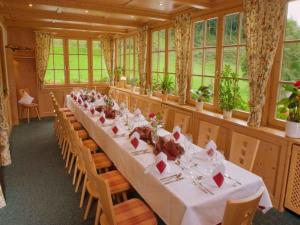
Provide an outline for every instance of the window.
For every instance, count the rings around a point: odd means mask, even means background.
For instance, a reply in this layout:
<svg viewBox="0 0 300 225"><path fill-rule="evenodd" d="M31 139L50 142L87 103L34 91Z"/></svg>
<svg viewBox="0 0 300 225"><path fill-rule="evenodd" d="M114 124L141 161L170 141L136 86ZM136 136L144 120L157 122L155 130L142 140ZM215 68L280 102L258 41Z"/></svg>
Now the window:
<svg viewBox="0 0 300 225"><path fill-rule="evenodd" d="M118 39L117 42L117 66L122 68L123 70L124 68L124 40L120 39Z"/></svg>
<svg viewBox="0 0 300 225"><path fill-rule="evenodd" d="M127 83L130 83L131 78L135 77L134 76L134 38L132 37L128 37L130 38L125 39L125 74L127 79Z"/></svg>
<svg viewBox="0 0 300 225"><path fill-rule="evenodd" d="M198 89L201 85L209 86L212 90L214 87L215 76L216 64L216 59L217 29L217 25L218 21L216 17L211 19L194 23L194 36L192 54L193 55L192 60L192 70L191 89Z"/></svg>
<svg viewBox="0 0 300 225"><path fill-rule="evenodd" d="M249 87L247 77L247 64L246 59L245 40L245 36L243 28L242 23L243 18L241 13L237 13L231 14L225 16L224 20L223 53L223 69L225 65L229 65L234 73L235 71L239 76L239 84L242 101L238 108L240 110L245 111L249 111L248 100L249 102Z"/></svg>
<svg viewBox="0 0 300 225"><path fill-rule="evenodd" d="M175 31L172 27L171 29L168 29L168 53L167 51L168 56L168 60L167 73L173 82L174 85L173 88L175 92L177 91L176 78L176 61L175 44Z"/></svg>
<svg viewBox="0 0 300 225"><path fill-rule="evenodd" d="M87 83L88 81L88 45L87 40L68 40L68 49L69 69L70 83Z"/></svg>
<svg viewBox="0 0 300 225"><path fill-rule="evenodd" d="M278 102L281 98L289 96L289 93L286 93L282 88L284 84L290 84L300 79L300 17L299 15L300 1L292 1L294 2L289 2L288 7L288 12L286 21L285 32L283 47L281 71L279 78L278 91L277 98ZM287 117L287 115L281 113L277 110L275 115L277 119L281 119L285 120Z"/></svg>
<svg viewBox="0 0 300 225"><path fill-rule="evenodd" d="M156 31L152 33L152 55L151 59L152 67L151 72L152 70L151 78L152 76L152 85L153 85L160 81L164 75L165 73L165 64L166 44L166 29L162 30Z"/></svg>
<svg viewBox="0 0 300 225"><path fill-rule="evenodd" d="M46 85L58 85L63 84L65 83L64 62L64 56L63 39L52 39L51 42L49 59L48 60L48 64L45 76L44 83Z"/></svg>
<svg viewBox="0 0 300 225"><path fill-rule="evenodd" d="M104 58L103 52L100 41L92 41L92 45L93 59L92 61L93 63L92 67L93 71L93 81L96 82L104 82L108 81L108 75L106 66Z"/></svg>

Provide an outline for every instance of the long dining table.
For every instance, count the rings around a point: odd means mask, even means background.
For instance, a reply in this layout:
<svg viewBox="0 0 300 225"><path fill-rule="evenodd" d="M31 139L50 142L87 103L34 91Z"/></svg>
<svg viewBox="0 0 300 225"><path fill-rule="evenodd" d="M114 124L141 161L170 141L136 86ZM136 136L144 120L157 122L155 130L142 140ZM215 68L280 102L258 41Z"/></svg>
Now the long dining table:
<svg viewBox="0 0 300 225"><path fill-rule="evenodd" d="M207 184L206 188L210 190L210 194L191 181L188 176L183 179L165 185L160 179L164 176L152 169L149 173L144 173L155 160L155 156L153 153L141 154L133 154L128 135L120 137L114 137L112 130L112 126L102 126L99 120L99 116L92 116L90 112L73 100L71 96L67 95L65 101L66 106L74 113L77 119L84 127L88 131L89 135L100 147L107 155L118 169L130 183L133 187L145 201L166 224L175 225L216 225L221 223L225 209L227 201L241 199L248 197L256 193L261 187L265 187L262 178L228 161L225 162L226 170L226 174L230 175L229 179L225 178L224 184L220 187ZM266 187L263 195L259 204L261 209L265 212L273 207ZM173 161L168 161L170 169L170 174L182 173L182 168Z"/></svg>

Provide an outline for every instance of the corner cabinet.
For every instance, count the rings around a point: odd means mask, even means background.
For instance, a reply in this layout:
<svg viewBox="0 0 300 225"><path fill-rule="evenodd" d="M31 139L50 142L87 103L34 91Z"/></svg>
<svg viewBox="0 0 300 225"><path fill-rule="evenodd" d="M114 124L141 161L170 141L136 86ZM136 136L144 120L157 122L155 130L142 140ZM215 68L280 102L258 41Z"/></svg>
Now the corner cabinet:
<svg viewBox="0 0 300 225"><path fill-rule="evenodd" d="M292 150L290 166L289 171L288 181L286 194L285 203L285 207L296 213L300 216L300 145L293 145Z"/></svg>

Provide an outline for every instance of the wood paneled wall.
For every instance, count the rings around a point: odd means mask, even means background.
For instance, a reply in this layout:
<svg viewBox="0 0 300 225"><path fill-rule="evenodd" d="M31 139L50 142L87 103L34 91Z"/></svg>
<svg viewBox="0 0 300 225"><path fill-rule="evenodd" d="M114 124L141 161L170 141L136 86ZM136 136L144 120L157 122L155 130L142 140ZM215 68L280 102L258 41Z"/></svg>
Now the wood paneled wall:
<svg viewBox="0 0 300 225"><path fill-rule="evenodd" d="M168 116L165 126L168 130L172 130L174 121L174 116L175 112L184 114L190 116L190 121L188 131L193 137L194 141L196 141L199 134L199 121L205 121L220 126L220 129L217 141L218 149L224 151L226 157L228 157L230 149L232 132L234 131L256 138L260 140L260 144L253 171L256 174L262 177L267 187L275 207L283 211L283 205L285 193L286 180L289 163L290 153L290 147L296 140L290 139L285 137L285 132L265 127L257 128L248 127L246 121L236 119L226 120L223 119L221 114L213 113L208 111L200 112L195 111L194 106L181 106L172 101L163 102L160 98L154 97L142 96L127 89L112 87L110 89L110 94L121 100L126 99L129 103L129 108L134 109L132 108L138 107L144 110L158 112L163 112L164 109L168 109Z"/></svg>

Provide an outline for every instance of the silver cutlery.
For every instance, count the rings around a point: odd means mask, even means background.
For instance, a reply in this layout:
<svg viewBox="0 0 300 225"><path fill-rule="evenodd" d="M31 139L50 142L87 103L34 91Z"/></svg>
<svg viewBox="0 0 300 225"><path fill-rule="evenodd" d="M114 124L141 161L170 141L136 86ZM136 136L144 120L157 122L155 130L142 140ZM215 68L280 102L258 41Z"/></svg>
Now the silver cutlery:
<svg viewBox="0 0 300 225"><path fill-rule="evenodd" d="M165 182L162 183L166 185L172 183L177 182L184 179L184 177L180 177L178 178L174 179L176 180L172 180Z"/></svg>
<svg viewBox="0 0 300 225"><path fill-rule="evenodd" d="M198 182L199 186L206 190L209 194L213 195L215 194L211 191L205 186L200 182L199 183Z"/></svg>
<svg viewBox="0 0 300 225"><path fill-rule="evenodd" d="M241 185L242 185L242 183L228 175L225 174L224 177L229 179L235 182L236 184Z"/></svg>
<svg viewBox="0 0 300 225"><path fill-rule="evenodd" d="M152 151L148 150L141 150L139 151L135 151L131 153L134 155L139 155L143 154L152 153Z"/></svg>
<svg viewBox="0 0 300 225"><path fill-rule="evenodd" d="M180 178L182 175L182 173L177 173L179 174L176 174L168 176L161 178L159 179L163 182L165 182L171 179L176 178Z"/></svg>

